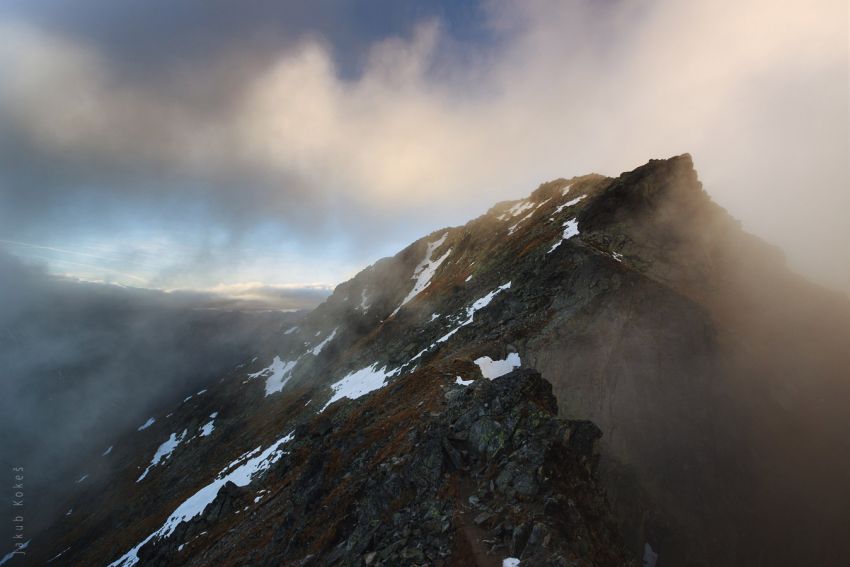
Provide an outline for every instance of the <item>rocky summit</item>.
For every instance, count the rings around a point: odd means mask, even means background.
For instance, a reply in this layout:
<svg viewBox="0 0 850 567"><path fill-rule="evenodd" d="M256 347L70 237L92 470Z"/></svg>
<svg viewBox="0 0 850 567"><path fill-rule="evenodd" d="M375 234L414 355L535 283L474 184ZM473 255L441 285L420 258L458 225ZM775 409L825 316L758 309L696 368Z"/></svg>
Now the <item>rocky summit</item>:
<svg viewBox="0 0 850 567"><path fill-rule="evenodd" d="M546 182L524 199L499 204L463 226L438 230L339 285L323 304L283 331L256 339L256 355L187 397L174 400L131 431L116 431L111 448L92 454L69 486L52 526L31 541L27 561L65 565L352 565L537 565L580 566L847 565L850 512L850 450L847 427L850 309L846 298L813 286L788 270L778 252L747 233L703 191L689 155L651 162L616 178L592 175Z"/></svg>

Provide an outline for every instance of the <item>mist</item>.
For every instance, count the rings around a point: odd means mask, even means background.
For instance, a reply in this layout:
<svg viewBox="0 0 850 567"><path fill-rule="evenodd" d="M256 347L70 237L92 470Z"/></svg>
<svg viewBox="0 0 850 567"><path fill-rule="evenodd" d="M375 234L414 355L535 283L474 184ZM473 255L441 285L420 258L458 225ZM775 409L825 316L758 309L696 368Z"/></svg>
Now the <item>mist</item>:
<svg viewBox="0 0 850 567"><path fill-rule="evenodd" d="M7 475L15 467L27 468L28 516L35 530L49 515L57 512L55 499L69 495L92 455L99 455L122 432L133 431L157 410L176 406L185 396L195 393L248 360L267 341L271 341L327 295L327 290L288 290L271 289L251 287L230 295L164 292L74 281L49 275L42 267L28 265L9 255L0 253L0 404L0 457Z"/></svg>

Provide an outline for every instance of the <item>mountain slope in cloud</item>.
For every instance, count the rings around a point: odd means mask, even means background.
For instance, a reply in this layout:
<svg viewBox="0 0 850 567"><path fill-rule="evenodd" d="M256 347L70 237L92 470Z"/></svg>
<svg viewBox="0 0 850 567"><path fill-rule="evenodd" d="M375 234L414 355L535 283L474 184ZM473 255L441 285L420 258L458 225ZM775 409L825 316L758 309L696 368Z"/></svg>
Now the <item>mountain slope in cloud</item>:
<svg viewBox="0 0 850 567"><path fill-rule="evenodd" d="M813 286L789 271L775 250L748 234L703 192L689 155L651 162L616 178L592 175L544 183L525 200L501 203L465 225L436 231L348 280L292 330L257 338L257 358L208 382L205 394L157 409L151 427L115 438L107 458L99 450L73 478L91 475L60 507L74 509L73 519L58 515L51 529L34 538L30 553L47 559L71 546L63 558L71 566L113 561L115 565L293 565L498 564L515 558L532 566L576 562L621 566L644 559L674 565L841 565L850 557L843 531L850 513L848 427L850 307L845 298ZM143 490L135 481L166 441L186 430L186 438L145 476ZM424 265L441 259L417 294L409 298ZM192 436L216 413L211 434Z"/></svg>
<svg viewBox="0 0 850 567"><path fill-rule="evenodd" d="M46 518L41 513L69 491L63 479L76 473L91 453L101 454L112 442L117 431L147 430L146 418L163 403L177 401L201 390L200 384L239 364L254 352L256 337L276 333L296 322L304 314L258 308L257 302L240 301L204 293L172 293L82 282L51 276L0 251L0 446L4 481L15 466L27 469L27 526L35 531Z"/></svg>

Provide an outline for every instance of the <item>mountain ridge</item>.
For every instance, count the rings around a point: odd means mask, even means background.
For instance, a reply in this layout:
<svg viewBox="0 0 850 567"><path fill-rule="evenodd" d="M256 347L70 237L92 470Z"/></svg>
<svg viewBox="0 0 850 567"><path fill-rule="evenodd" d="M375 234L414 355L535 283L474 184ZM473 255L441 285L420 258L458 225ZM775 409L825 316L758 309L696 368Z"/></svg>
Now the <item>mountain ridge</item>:
<svg viewBox="0 0 850 567"><path fill-rule="evenodd" d="M775 330L771 316L805 320L820 333L806 309L772 309L777 302L752 283L768 273L777 294L787 289L833 315L836 326L845 325L843 306L798 282L766 245L746 234L704 191L688 154L654 161L613 179L594 174L543 183L528 198L498 203L463 226L438 229L337 286L329 298L294 327L262 341L254 360L220 378L207 392L182 403L148 430L128 433L90 481L103 501L130 503L127 509L98 510L73 528L61 518L50 533L52 552L86 541L86 549L62 557L71 564L88 564L108 558L117 564L191 564L209 560L216 544L193 532L192 558L169 535L127 552L165 525L182 526L168 519L218 470L220 481L233 463L251 463L250 451L271 448L292 431L297 445L323 421L404 389L411 398L397 400L414 424L410 431L420 436L452 414L453 397L533 378L521 373L533 368L551 383L560 419L593 421L601 430L598 482L611 501L584 508L573 525L599 536L586 550L570 538L568 528L547 524L550 514L534 512L548 498L569 500L569 485L590 487L583 494L596 494L596 480L578 471L557 491L532 474L546 488L513 502L509 490L479 483L476 488L518 509L519 525L482 521L488 531L469 538L459 517L431 543L420 534L397 549L381 537L352 547L354 523L300 547L296 557L280 558L278 546L250 563L312 561L316 564L404 564L424 558L427 564L491 563L514 553L533 564L621 564L648 551L660 565L788 565L817 556L823 564L838 564L846 552L830 533L803 529L783 550L769 550L770 540L790 529L783 518L770 519L781 493L789 510L805 510L840 526L846 513L839 504L850 501L838 482L847 467L847 443L835 440L847 386L838 379L847 355L837 351L842 330L821 345L797 345L772 361L773 346L796 337L794 329ZM252 530L237 523L233 501L246 502L248 515L257 513L241 487L222 483L207 503L237 535ZM789 466L785 480L764 476L782 458L801 464L837 450L835 471L808 469L807 486L790 491L802 474ZM152 466L142 494L135 480L158 444L186 432L162 463ZM270 451L275 459L246 486L264 491L280 462L290 462L285 449ZM451 446L442 448L440 472L451 477L464 467ZM805 451L781 439L782 425L818 441ZM513 540L539 525L542 547L527 551ZM806 382L782 370L788 360L803 360L812 378ZM334 493L322 462L312 464L323 499ZM336 471L368 452L377 441L335 458ZM808 484L828 486L836 505L812 511L823 495ZM318 453L342 422L309 438ZM456 496L435 491L427 499L460 510ZM288 526L312 523L305 507L298 516L291 508ZM799 392L805 386L813 392L787 405L783 388ZM397 446L378 461L389 463L408 454ZM420 514L412 512L396 526L402 534ZM194 433L216 413L210 436ZM838 393L832 402L819 402L826 386ZM489 453L469 446L468 436L461 449L474 456ZM431 414L420 417L415 403L425 402ZM240 564L236 556L228 555L218 564ZM762 527L750 536L740 531L752 524ZM474 548L462 550L455 545L464 538ZM482 538L492 542L482 550L473 542ZM574 458L593 458L585 447ZM806 423L816 407L819 423ZM199 464L207 472L191 479ZM191 519L209 517L202 508ZM428 491L442 482L437 474Z"/></svg>

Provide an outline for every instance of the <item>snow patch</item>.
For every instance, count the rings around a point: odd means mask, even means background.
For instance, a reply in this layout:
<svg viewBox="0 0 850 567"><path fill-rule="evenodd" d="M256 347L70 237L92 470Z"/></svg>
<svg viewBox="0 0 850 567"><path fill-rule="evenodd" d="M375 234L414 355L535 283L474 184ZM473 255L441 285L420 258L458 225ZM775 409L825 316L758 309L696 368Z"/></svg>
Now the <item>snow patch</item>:
<svg viewBox="0 0 850 567"><path fill-rule="evenodd" d="M267 397L273 393L280 392L286 384L290 378L293 370L299 361L282 361L279 356L275 356L271 364L267 367L255 373L248 374L248 379L253 379L259 377L266 377L265 394Z"/></svg>
<svg viewBox="0 0 850 567"><path fill-rule="evenodd" d="M534 202L530 201L520 201L511 207L509 210L497 217L498 220L506 220L509 218L515 217L531 208L535 206Z"/></svg>
<svg viewBox="0 0 850 567"><path fill-rule="evenodd" d="M644 547L644 551L643 555L642 562L643 567L655 567L659 556L653 549L649 543L647 542Z"/></svg>
<svg viewBox="0 0 850 567"><path fill-rule="evenodd" d="M16 553L20 552L28 547L30 540L24 543L19 545L15 543L15 549L11 552L5 555L0 561L0 565L4 564L11 560L15 555Z"/></svg>
<svg viewBox="0 0 850 567"><path fill-rule="evenodd" d="M550 220L554 220L554 216L558 214L565 208L570 207L576 204L586 198L586 195L582 195L558 206L555 210L552 217L550 217Z"/></svg>
<svg viewBox="0 0 850 567"><path fill-rule="evenodd" d="M397 314L402 307L429 286L436 271L451 253L451 248L437 260L431 260L432 253L444 243L448 235L448 231L437 240L428 244L427 251L425 257L416 268L411 279L416 280L413 288L391 315L391 317Z"/></svg>
<svg viewBox="0 0 850 567"><path fill-rule="evenodd" d="M84 474L83 476L78 479L78 480L74 482L78 484L86 480L89 476L89 474Z"/></svg>
<svg viewBox="0 0 850 567"><path fill-rule="evenodd" d="M408 365L419 358L437 345L446 341L463 327L472 323L474 319L474 314L488 305L497 294L511 287L511 282L509 281L476 301L461 314L460 317L465 317L457 326L431 344L416 355L407 363L403 367Z"/></svg>
<svg viewBox="0 0 850 567"><path fill-rule="evenodd" d="M456 379L455 384L465 386L467 386L473 382L473 380L464 380L459 376L457 376Z"/></svg>
<svg viewBox="0 0 850 567"><path fill-rule="evenodd" d="M214 430L214 419L205 424L199 428L199 437L205 437L210 435Z"/></svg>
<svg viewBox="0 0 850 567"><path fill-rule="evenodd" d="M218 417L218 412L214 412L208 416L211 420L200 428L199 429L201 438L202 437L208 436L213 432L214 428L214 420Z"/></svg>
<svg viewBox="0 0 850 567"><path fill-rule="evenodd" d="M474 361L479 367L484 378L492 380L504 375L521 366L520 356L516 353L511 353L503 360L493 360L488 356L480 357Z"/></svg>
<svg viewBox="0 0 850 567"><path fill-rule="evenodd" d="M337 326L332 332L329 336L320 343L313 348L309 352L315 356L318 356L329 342L333 340L337 332L338 328Z"/></svg>
<svg viewBox="0 0 850 567"><path fill-rule="evenodd" d="M294 326L284 331L283 335L288 335L298 331L299 327L298 326Z"/></svg>
<svg viewBox="0 0 850 567"><path fill-rule="evenodd" d="M520 561L519 559L510 557L511 558L505 558L502 563L502 567L519 567L520 565Z"/></svg>
<svg viewBox="0 0 850 567"><path fill-rule="evenodd" d="M579 234L578 223L577 219L573 218L563 223L564 230L562 235L562 239L556 242L547 252L548 254L554 251L562 242L571 238Z"/></svg>
<svg viewBox="0 0 850 567"><path fill-rule="evenodd" d="M240 464L244 456L225 467L212 482L203 487L177 507L166 520L164 524L107 567L131 567L139 563L138 553L141 547L153 539L161 539L170 536L179 524L198 516L216 497L221 487L229 481L239 486L244 487L251 483L253 476L262 471L266 470L280 458L283 454L281 447L293 439L293 433L291 432L270 445L259 454ZM253 455L260 451L259 447L244 455ZM229 473L225 471L232 469Z"/></svg>
<svg viewBox="0 0 850 567"><path fill-rule="evenodd" d="M152 425L156 421L155 418L151 417L144 424L139 427L138 427L137 431L141 431L146 429Z"/></svg>
<svg viewBox="0 0 850 567"><path fill-rule="evenodd" d="M367 295L367 290L364 288L361 293L361 299L360 308L364 313L369 309L370 305L369 299Z"/></svg>
<svg viewBox="0 0 850 567"><path fill-rule="evenodd" d="M508 229L508 236L512 235L518 227L521 224L526 220L531 217L534 213L534 211L531 211L524 217L518 221Z"/></svg>
<svg viewBox="0 0 850 567"><path fill-rule="evenodd" d="M370 366L351 373L331 385L333 394L329 401L323 406L319 413L323 412L326 408L336 401L343 398L356 399L384 386L386 382L386 378L395 374L396 370L387 371L385 367L377 369L378 362Z"/></svg>
<svg viewBox="0 0 850 567"><path fill-rule="evenodd" d="M206 389L202 389L194 394L192 394L183 399L183 403L185 403L191 399L195 396L199 396L207 392L207 390Z"/></svg>
<svg viewBox="0 0 850 567"><path fill-rule="evenodd" d="M137 483L144 479L151 468L168 459L172 453L183 440L187 434L187 430L185 428L180 435L172 432L168 440L167 440L160 445L150 463L137 480Z"/></svg>
<svg viewBox="0 0 850 567"><path fill-rule="evenodd" d="M50 563L54 561L71 549L71 547L69 546L52 558L47 561L47 563Z"/></svg>
<svg viewBox="0 0 850 567"><path fill-rule="evenodd" d="M563 224L564 230L562 237L565 240L569 239L579 234L578 223L576 218L567 221Z"/></svg>
<svg viewBox="0 0 850 567"><path fill-rule="evenodd" d="M113 446L109 446L102 454L102 456L106 456L110 454L112 452Z"/></svg>

